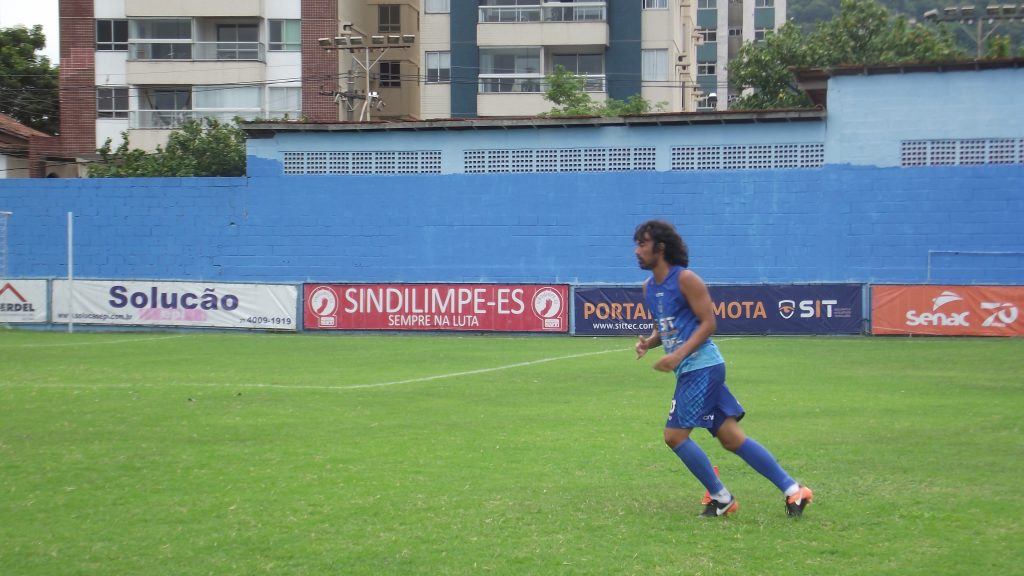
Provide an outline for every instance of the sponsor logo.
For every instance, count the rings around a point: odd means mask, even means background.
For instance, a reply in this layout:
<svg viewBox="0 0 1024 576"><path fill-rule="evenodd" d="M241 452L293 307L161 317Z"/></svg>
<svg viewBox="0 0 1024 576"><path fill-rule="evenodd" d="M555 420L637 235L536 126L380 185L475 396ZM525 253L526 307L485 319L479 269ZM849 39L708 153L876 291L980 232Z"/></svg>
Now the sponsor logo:
<svg viewBox="0 0 1024 576"><path fill-rule="evenodd" d="M832 299L819 299L815 300L804 300L797 302L793 300L782 300L778 302L778 310L783 319L790 319L799 311L798 318L832 318L835 311L834 307L838 304L838 300Z"/></svg>
<svg viewBox="0 0 1024 576"><path fill-rule="evenodd" d="M748 319L767 318L765 307L763 301L754 301L719 301L713 303L713 311L716 316L723 319Z"/></svg>
<svg viewBox="0 0 1024 576"><path fill-rule="evenodd" d="M963 301L962 297L955 293L950 291L944 291L937 297L932 299L933 305L933 311L937 310L941 307L949 303L957 301Z"/></svg>
<svg viewBox="0 0 1024 576"><path fill-rule="evenodd" d="M10 302L0 302L0 312L34 312L33 304L26 299L16 290L10 282L4 284L0 291L0 298L9 292L17 301L12 303Z"/></svg>
<svg viewBox="0 0 1024 576"><path fill-rule="evenodd" d="M931 312L920 312L916 310L909 310L906 314L906 326L913 326L971 327L969 310L959 310L947 308L947 306L957 303L964 307L968 303L958 294L947 289L931 300L933 305ZM1007 328L1016 321L1019 315L1018 307L1011 302L978 302L981 310L987 314L981 324L982 327L999 328Z"/></svg>
<svg viewBox="0 0 1024 576"><path fill-rule="evenodd" d="M309 300L309 304L312 311L318 318L319 326L324 327L332 327L336 325L336 319L334 315L338 307L338 300L336 294L330 287L320 286L315 289L310 295Z"/></svg>
<svg viewBox="0 0 1024 576"><path fill-rule="evenodd" d="M1018 308L1011 303L982 302L981 305L982 310L990 310L994 311L991 315L987 316L981 325L987 327L995 327L1004 328L1015 322L1018 316Z"/></svg>
<svg viewBox="0 0 1024 576"><path fill-rule="evenodd" d="M967 317L970 313L969 311L957 312L938 312L939 309L954 302L963 302L963 298L954 292L946 290L937 297L932 299L932 312L921 313L916 310L908 310L905 316L907 326L935 326L958 327L970 327Z"/></svg>
<svg viewBox="0 0 1024 576"><path fill-rule="evenodd" d="M561 329L561 320L558 316L562 309L563 305L562 299L559 292L549 287L544 287L536 292L532 300L532 304L534 312L543 322L543 329Z"/></svg>
<svg viewBox="0 0 1024 576"><path fill-rule="evenodd" d="M186 292L181 293L164 291L159 286L151 286L148 292L139 290L128 294L128 287L116 285L109 289L110 299L107 303L114 308L120 309L130 307L141 310L145 308L158 309L215 310L234 311L240 306L239 296L229 293L219 297L216 293L216 288L204 288L201 294Z"/></svg>

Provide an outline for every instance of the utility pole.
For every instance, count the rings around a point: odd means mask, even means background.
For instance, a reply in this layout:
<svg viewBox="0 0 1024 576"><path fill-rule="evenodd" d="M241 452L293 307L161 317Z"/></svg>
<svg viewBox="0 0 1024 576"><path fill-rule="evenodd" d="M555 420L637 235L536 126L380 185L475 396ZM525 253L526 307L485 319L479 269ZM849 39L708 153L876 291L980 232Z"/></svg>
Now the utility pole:
<svg viewBox="0 0 1024 576"><path fill-rule="evenodd" d="M371 121L371 109L380 110L386 105L378 92L371 90L371 71L391 48L411 48L415 42L415 35L407 34L367 35L359 30L350 22L342 22L342 33L333 38L319 38L318 43L324 50L347 50L352 56L353 62L359 65L365 73L365 85L362 93L356 90L350 90L348 85L344 91L320 92L325 95L331 95L340 103L345 103L351 113L355 108L354 101L363 100L358 121Z"/></svg>
<svg viewBox="0 0 1024 576"><path fill-rule="evenodd" d="M976 6L958 6L946 7L941 10L933 9L924 13L925 20L936 22L955 22L961 24L966 33L976 42L976 56L979 60L983 57L985 44L987 40L998 28L1001 23L1015 20L1024 21L1024 4L987 5L983 11ZM986 33L985 28L986 23L992 26Z"/></svg>

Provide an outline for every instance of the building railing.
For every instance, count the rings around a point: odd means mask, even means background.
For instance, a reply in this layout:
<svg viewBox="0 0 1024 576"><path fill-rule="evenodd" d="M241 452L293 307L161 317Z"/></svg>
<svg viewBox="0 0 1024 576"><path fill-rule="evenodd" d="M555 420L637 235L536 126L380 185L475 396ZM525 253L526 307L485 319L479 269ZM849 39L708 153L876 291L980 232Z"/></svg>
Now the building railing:
<svg viewBox="0 0 1024 576"><path fill-rule="evenodd" d="M266 46L258 42L200 42L178 41L134 41L128 43L128 59L136 61L143 60L183 60L206 61L265 61Z"/></svg>
<svg viewBox="0 0 1024 576"><path fill-rule="evenodd" d="M479 6L479 23L525 23L548 22L602 22L607 20L606 2L568 2L564 3L548 3L533 5L501 6Z"/></svg>
<svg viewBox="0 0 1024 576"><path fill-rule="evenodd" d="M543 75L537 74L479 74L478 93L541 93L548 91L548 86ZM605 85L606 79L605 75L583 75L586 79L584 89L588 92L605 92Z"/></svg>
<svg viewBox="0 0 1024 576"><path fill-rule="evenodd" d="M213 118L222 123L232 123L237 116L245 120L255 120L261 116L261 110L246 109L248 110L141 110L129 112L129 128L134 129L178 129L186 122L190 120L200 120L206 118Z"/></svg>

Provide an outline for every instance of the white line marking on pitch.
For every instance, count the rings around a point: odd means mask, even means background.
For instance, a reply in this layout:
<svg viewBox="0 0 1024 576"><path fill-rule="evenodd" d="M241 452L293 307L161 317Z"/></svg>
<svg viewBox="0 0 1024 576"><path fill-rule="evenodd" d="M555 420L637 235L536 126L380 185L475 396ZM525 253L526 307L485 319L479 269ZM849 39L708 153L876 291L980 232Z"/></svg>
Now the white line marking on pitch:
<svg viewBox="0 0 1024 576"><path fill-rule="evenodd" d="M0 348L39 348L62 347L70 347L100 345L117 344L153 341L182 338L186 336L185 334L178 334L156 337L136 338L100 341L79 342L71 343L37 344L0 345Z"/></svg>
<svg viewBox="0 0 1024 576"><path fill-rule="evenodd" d="M592 352L582 353L523 362L488 368L437 375L417 378L372 384L366 384L336 387L336 389L360 389L384 387L403 384L424 382L449 378L486 373L562 360L626 351L630 349L614 349Z"/></svg>
<svg viewBox="0 0 1024 576"><path fill-rule="evenodd" d="M522 362L493 367L385 382L344 386L310 385L297 384L293 385L283 384L248 383L214 383L192 382L171 385L202 387L266 388L328 390L349 390L388 387L398 385L424 382L499 371L557 361L627 351L631 349L625 348L582 353ZM156 384L99 383L95 384L71 383L55 383L53 384L25 384L29 387L44 388L126 388L149 386L160 386ZM0 387L18 385L0 383Z"/></svg>

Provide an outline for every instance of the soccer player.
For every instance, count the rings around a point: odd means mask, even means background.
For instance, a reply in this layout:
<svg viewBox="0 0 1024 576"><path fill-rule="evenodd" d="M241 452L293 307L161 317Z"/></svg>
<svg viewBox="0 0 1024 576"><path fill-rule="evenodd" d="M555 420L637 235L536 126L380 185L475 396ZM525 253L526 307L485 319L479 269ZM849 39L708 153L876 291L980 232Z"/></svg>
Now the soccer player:
<svg viewBox="0 0 1024 576"><path fill-rule="evenodd" d="M725 516L738 510L738 502L718 478L707 455L689 436L693 428L706 428L728 450L736 454L784 493L787 515L800 516L813 497L812 491L793 480L765 447L745 435L739 423L746 413L727 386L724 358L710 338L717 328L711 297L703 280L689 268L688 248L671 223L659 220L652 220L641 224L634 230L635 253L639 266L653 274L643 285L645 305L655 318L654 330L648 337L640 336L635 348L638 360L652 348L662 345L666 354L653 365L656 370L676 373L676 385L671 407L664 431L664 440L709 493L702 516Z"/></svg>

